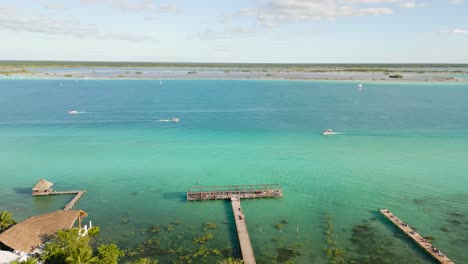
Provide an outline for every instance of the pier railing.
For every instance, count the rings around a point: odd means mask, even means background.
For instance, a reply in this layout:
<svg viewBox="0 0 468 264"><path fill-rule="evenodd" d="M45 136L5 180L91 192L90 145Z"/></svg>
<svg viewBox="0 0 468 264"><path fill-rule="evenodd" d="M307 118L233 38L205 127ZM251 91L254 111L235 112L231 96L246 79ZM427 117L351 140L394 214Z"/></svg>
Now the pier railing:
<svg viewBox="0 0 468 264"><path fill-rule="evenodd" d="M218 186L201 186L189 187L187 193L187 201L208 200L221 200L230 199L234 196L241 198L239 199L258 198L267 198L282 197L282 190L279 184L256 184L252 185L240 185Z"/></svg>

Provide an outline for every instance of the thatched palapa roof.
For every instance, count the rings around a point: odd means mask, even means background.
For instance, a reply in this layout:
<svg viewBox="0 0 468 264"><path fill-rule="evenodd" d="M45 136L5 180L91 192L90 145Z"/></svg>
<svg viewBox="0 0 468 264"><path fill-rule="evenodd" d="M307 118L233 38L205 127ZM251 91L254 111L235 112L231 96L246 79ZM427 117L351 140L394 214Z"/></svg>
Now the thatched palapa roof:
<svg viewBox="0 0 468 264"><path fill-rule="evenodd" d="M29 218L24 221L17 224L0 234L0 242L13 249L16 250L28 253L32 252L34 248L44 243L44 237L52 236L58 231L72 228L79 214L84 212L77 210L62 210L35 216Z"/></svg>
<svg viewBox="0 0 468 264"><path fill-rule="evenodd" d="M43 191L48 189L52 187L53 185L54 184L44 179L40 179L32 189L34 191Z"/></svg>

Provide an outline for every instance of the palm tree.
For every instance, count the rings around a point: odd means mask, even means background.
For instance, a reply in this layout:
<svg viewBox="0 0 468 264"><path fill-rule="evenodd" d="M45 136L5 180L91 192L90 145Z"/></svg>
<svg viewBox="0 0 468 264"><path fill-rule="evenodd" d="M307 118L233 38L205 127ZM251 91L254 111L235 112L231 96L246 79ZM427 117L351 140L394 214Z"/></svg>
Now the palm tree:
<svg viewBox="0 0 468 264"><path fill-rule="evenodd" d="M95 263L97 259L97 257L93 257L93 254L91 249L87 247L77 247L76 249L72 250L71 255L66 258L64 262L71 264L88 264Z"/></svg>
<svg viewBox="0 0 468 264"><path fill-rule="evenodd" d="M2 211L0 214L0 233L4 231L15 224L17 223L15 222L17 221L13 220L11 213L10 213L6 211Z"/></svg>
<svg viewBox="0 0 468 264"><path fill-rule="evenodd" d="M37 259L35 258L29 258L26 260L21 262L19 261L14 261L10 264L37 264Z"/></svg>

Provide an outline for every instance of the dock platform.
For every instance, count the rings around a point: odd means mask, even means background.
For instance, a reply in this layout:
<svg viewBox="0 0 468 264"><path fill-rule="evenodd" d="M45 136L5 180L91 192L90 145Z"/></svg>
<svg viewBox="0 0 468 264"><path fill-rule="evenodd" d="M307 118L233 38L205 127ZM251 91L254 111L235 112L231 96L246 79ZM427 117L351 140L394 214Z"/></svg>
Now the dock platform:
<svg viewBox="0 0 468 264"><path fill-rule="evenodd" d="M279 184L258 184L254 185L242 185L220 186L205 186L189 187L187 193L187 201L214 200L228 200L234 196L240 199L259 198L271 198L282 197L282 190Z"/></svg>
<svg viewBox="0 0 468 264"><path fill-rule="evenodd" d="M245 264L256 264L256 263L252 247L245 220L245 216L243 213L240 202L240 198L234 195L231 199L232 207L234 216L240 245L242 254L243 260Z"/></svg>
<svg viewBox="0 0 468 264"><path fill-rule="evenodd" d="M454 262L452 261L444 254L438 249L433 246L429 241L425 239L406 223L402 221L396 216L387 209L379 209L379 212L389 220L402 231L410 238L416 243L427 253L440 263L445 264L453 264Z"/></svg>

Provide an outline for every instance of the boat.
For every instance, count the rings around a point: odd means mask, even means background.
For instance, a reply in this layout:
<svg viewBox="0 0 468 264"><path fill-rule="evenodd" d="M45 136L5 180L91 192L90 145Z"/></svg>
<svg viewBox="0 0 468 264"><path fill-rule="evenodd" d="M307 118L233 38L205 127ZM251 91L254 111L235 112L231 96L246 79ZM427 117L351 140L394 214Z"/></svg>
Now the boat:
<svg viewBox="0 0 468 264"><path fill-rule="evenodd" d="M324 131L323 130L322 135L333 135L337 133L332 130L332 129L328 129Z"/></svg>
<svg viewBox="0 0 468 264"><path fill-rule="evenodd" d="M179 122L179 118L172 118L171 117L170 122Z"/></svg>
<svg viewBox="0 0 468 264"><path fill-rule="evenodd" d="M363 88L363 86L360 82L360 84L358 84L358 88Z"/></svg>
<svg viewBox="0 0 468 264"><path fill-rule="evenodd" d="M78 111L76 110L71 110L67 112L70 114L78 114Z"/></svg>

